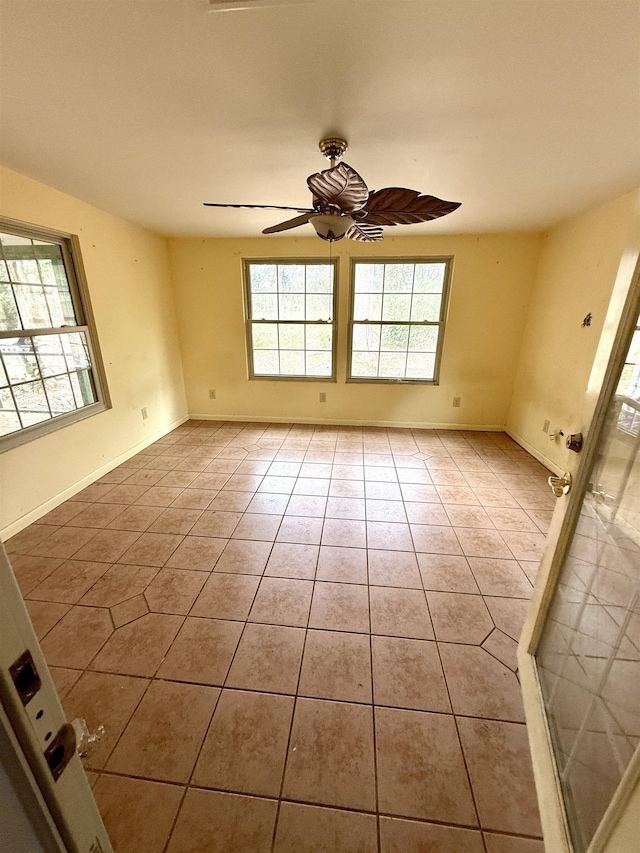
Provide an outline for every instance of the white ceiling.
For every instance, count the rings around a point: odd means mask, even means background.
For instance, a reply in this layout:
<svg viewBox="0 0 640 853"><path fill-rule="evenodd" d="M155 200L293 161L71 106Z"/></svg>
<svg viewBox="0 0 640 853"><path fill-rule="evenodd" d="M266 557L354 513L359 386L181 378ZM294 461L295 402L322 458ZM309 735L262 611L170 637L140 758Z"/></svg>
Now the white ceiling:
<svg viewBox="0 0 640 853"><path fill-rule="evenodd" d="M346 159L375 190L387 185L406 186L463 204L457 212L433 223L392 229L397 234L538 229L640 184L640 2L633 0L292 0L284 4L230 12L207 12L208 0L1 0L0 161L7 166L125 218L167 234L199 236L249 236L287 216L274 212L216 211L202 207L202 201L309 205L305 176L327 166L316 146L329 131L344 134L350 143ZM296 234L313 233L309 224Z"/></svg>

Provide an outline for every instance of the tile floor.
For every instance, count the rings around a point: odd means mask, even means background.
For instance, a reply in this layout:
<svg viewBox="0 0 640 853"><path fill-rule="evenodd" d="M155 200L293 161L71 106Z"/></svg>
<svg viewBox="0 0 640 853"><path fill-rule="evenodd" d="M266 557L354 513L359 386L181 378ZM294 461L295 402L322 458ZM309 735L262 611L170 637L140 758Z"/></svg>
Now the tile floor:
<svg viewBox="0 0 640 853"><path fill-rule="evenodd" d="M190 421L97 481L6 543L15 571L69 718L83 717L91 730L102 724L106 732L83 759L116 853L539 853L543 850L514 655L553 505L544 468L502 433L222 423Z"/></svg>

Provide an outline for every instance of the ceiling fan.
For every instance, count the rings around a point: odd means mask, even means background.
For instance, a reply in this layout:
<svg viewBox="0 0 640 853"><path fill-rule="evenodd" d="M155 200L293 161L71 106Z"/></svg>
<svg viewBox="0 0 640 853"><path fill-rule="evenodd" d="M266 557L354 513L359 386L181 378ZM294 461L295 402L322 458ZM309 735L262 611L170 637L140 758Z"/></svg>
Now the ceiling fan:
<svg viewBox="0 0 640 853"><path fill-rule="evenodd" d="M270 205L204 203L210 207L268 209L297 211L298 216L263 230L263 234L277 233L311 223L320 237L331 243L346 237L356 241L370 242L383 240L383 227L424 222L444 216L459 208L461 203L445 201L407 188L389 187L376 191L370 191L361 176L345 162L339 162L347 148L347 143L343 138L324 138L319 145L321 151L332 167L307 177L307 184L313 196L313 208L307 208Z"/></svg>

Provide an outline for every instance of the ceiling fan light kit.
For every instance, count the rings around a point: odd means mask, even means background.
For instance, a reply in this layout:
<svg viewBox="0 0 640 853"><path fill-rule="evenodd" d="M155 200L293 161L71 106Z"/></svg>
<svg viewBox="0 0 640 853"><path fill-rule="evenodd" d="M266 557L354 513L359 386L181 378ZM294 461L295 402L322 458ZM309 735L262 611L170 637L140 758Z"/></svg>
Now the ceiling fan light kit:
<svg viewBox="0 0 640 853"><path fill-rule="evenodd" d="M345 237L360 242L376 242L383 239L383 227L424 222L447 215L460 207L460 203L447 201L406 188L390 187L377 191L370 191L361 176L350 166L341 160L347 148L347 141L338 137L327 137L319 143L320 150L330 163L330 168L307 177L307 184L313 196L313 209L281 206L205 203L206 206L216 207L277 209L298 211L298 216L263 230L263 234L276 233L311 223L319 237L329 242L334 242Z"/></svg>

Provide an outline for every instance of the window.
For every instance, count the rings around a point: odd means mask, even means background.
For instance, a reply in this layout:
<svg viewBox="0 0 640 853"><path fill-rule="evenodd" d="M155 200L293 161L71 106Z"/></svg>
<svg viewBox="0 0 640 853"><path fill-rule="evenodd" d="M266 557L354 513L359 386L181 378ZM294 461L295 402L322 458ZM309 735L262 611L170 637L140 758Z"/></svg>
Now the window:
<svg viewBox="0 0 640 853"><path fill-rule="evenodd" d="M248 344L251 378L280 378L335 379L336 262L323 260L283 260L255 261L245 261L245 272Z"/></svg>
<svg viewBox="0 0 640 853"><path fill-rule="evenodd" d="M349 381L396 381L437 383L438 379L448 295L452 258L416 258L408 260L352 260L352 299L350 332Z"/></svg>
<svg viewBox="0 0 640 853"><path fill-rule="evenodd" d="M4 450L59 427L106 408L96 367L86 312L86 298L80 295L78 252L71 237L0 221L0 449Z"/></svg>
<svg viewBox="0 0 640 853"><path fill-rule="evenodd" d="M620 410L617 427L633 436L638 436L640 432L640 318L639 318L625 362L617 392L618 399L620 403Z"/></svg>

